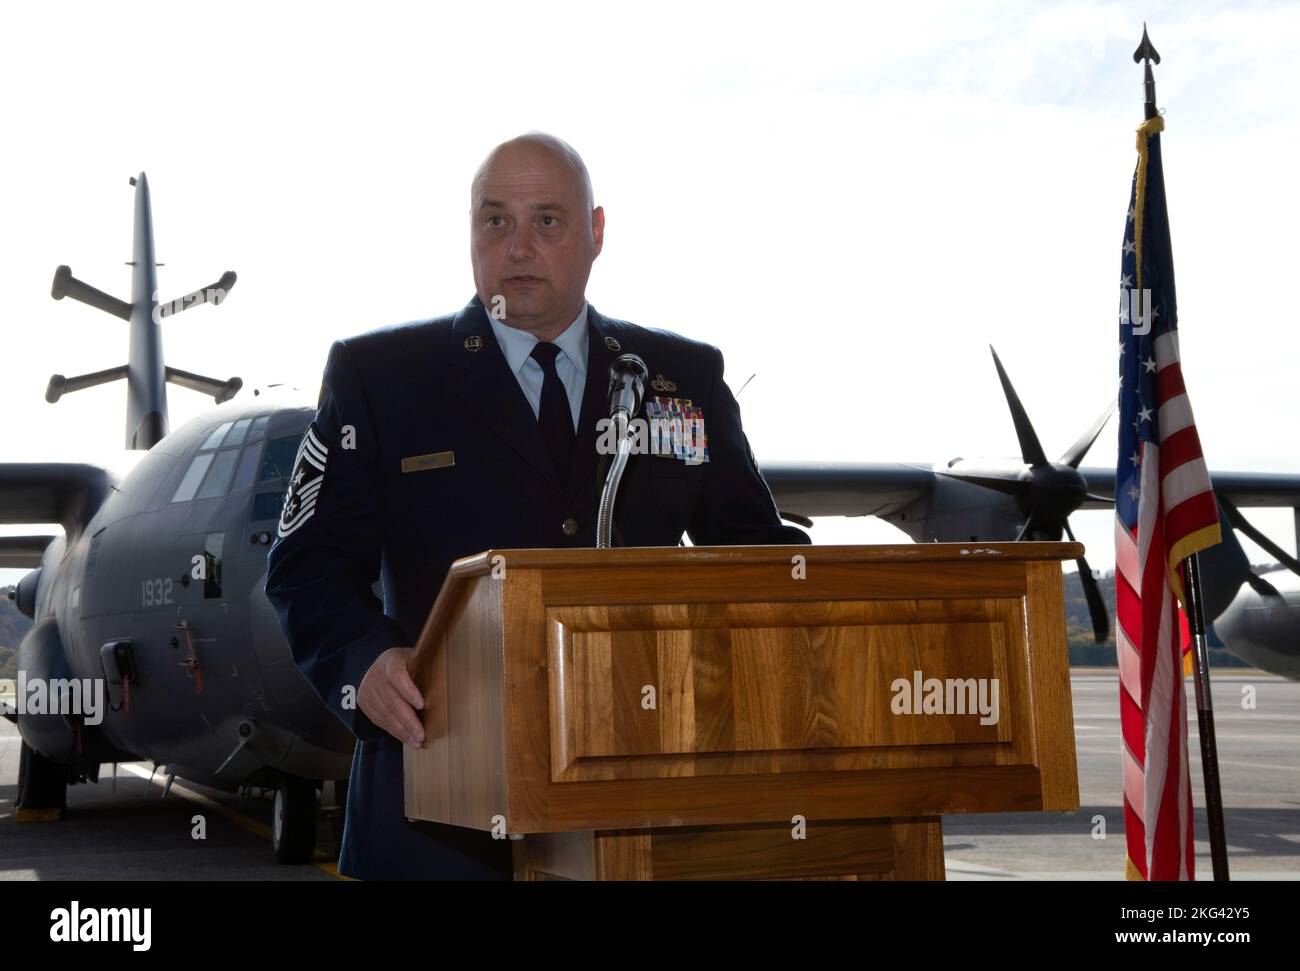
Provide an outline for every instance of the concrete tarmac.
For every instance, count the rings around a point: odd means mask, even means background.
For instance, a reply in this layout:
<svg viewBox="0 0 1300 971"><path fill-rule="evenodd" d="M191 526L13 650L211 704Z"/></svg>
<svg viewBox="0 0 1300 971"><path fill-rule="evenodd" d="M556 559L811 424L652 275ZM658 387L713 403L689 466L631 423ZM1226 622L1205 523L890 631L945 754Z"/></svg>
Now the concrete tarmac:
<svg viewBox="0 0 1300 971"><path fill-rule="evenodd" d="M1118 680L1114 669L1074 670L1071 678L1081 809L1074 813L987 814L943 817L945 856L949 879L1039 879L1106 880L1123 878L1125 855L1123 824ZM1232 879L1300 879L1300 683L1243 669L1216 669L1212 673L1212 692L1230 872ZM1195 818L1196 879L1209 879L1211 866L1194 692L1190 679L1187 687L1189 745ZM1242 708L1253 693L1253 711Z"/></svg>
<svg viewBox="0 0 1300 971"><path fill-rule="evenodd" d="M161 771L150 781L151 763L120 765L115 787L107 765L98 784L69 787L67 817L57 822L15 822L14 812L19 742L15 726L0 719L0 880L50 879L211 880L338 880L333 861L337 848L332 827L323 818L318 835L319 854L313 864L285 866L275 863L270 846L271 799L245 799L178 780L163 800ZM943 828L949 880L1122 879L1124 865L1118 688L1114 670L1074 671L1072 686L1082 809L1074 813L988 814L944 817ZM1300 683L1252 672L1215 673L1213 688L1230 863L1233 879L1300 879ZM1192 757L1198 879L1208 879L1210 868L1194 698L1189 684L1189 743ZM1255 708L1242 709L1243 695L1253 690ZM196 839L198 817L202 817L206 838Z"/></svg>

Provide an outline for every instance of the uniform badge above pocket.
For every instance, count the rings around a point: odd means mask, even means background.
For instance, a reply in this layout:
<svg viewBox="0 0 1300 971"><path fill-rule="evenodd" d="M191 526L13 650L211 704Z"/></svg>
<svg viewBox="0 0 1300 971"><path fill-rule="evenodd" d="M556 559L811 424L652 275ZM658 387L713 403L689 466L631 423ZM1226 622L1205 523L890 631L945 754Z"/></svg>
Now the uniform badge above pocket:
<svg viewBox="0 0 1300 971"><path fill-rule="evenodd" d="M445 451L403 458L401 462L401 469L403 473L408 473L434 469L447 468L455 465L455 458L454 451Z"/></svg>

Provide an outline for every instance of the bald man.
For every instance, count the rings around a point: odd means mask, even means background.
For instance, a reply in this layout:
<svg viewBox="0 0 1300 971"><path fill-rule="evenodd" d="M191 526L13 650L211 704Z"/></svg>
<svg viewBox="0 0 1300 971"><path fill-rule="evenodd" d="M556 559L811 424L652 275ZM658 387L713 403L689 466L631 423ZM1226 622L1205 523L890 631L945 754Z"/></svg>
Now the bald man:
<svg viewBox="0 0 1300 971"><path fill-rule="evenodd" d="M609 366L620 353L637 353L651 370L644 417L671 420L657 450L633 456L623 477L614 529L620 546L677 546L685 533L698 545L807 543L806 534L782 523L745 438L736 401L723 380L723 358L715 347L603 316L584 298L591 267L602 248L605 222L580 155L558 138L533 132L497 146L480 166L471 186L471 258L476 296L457 314L396 325L332 344L315 419L304 436L270 557L266 586L298 665L323 700L359 738L350 778L339 872L359 878L508 879L512 870L509 843L477 830L407 822L403 807L403 746L424 743L423 698L407 672L413 645L453 560L491 548L595 547L601 420L608 417ZM372 591L382 577L383 604Z"/></svg>

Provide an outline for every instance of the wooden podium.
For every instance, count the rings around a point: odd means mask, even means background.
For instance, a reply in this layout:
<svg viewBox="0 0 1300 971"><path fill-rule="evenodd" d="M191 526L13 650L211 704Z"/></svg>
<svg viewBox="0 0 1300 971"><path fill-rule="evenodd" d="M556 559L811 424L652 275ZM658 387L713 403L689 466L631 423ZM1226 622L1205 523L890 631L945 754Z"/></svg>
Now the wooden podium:
<svg viewBox="0 0 1300 971"><path fill-rule="evenodd" d="M1060 560L1082 555L1075 543L490 550L454 563L417 644L411 673L424 694L425 746L405 749L405 809L407 817L510 834L517 879L944 879L941 814L1079 808Z"/></svg>

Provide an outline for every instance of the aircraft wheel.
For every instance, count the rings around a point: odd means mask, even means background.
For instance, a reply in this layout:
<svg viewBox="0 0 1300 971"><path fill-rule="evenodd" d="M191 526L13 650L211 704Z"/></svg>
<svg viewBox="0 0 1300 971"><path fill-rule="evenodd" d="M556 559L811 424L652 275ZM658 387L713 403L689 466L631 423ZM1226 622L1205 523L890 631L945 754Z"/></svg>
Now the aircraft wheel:
<svg viewBox="0 0 1300 971"><path fill-rule="evenodd" d="M20 747L18 779L15 807L20 821L25 814L32 820L52 811L60 815L66 808L67 771L64 767L49 760L23 741Z"/></svg>
<svg viewBox="0 0 1300 971"><path fill-rule="evenodd" d="M314 854L317 824L317 791L314 781L290 778L281 781L276 790L273 812L273 847L277 862L288 864L298 864L308 862Z"/></svg>

